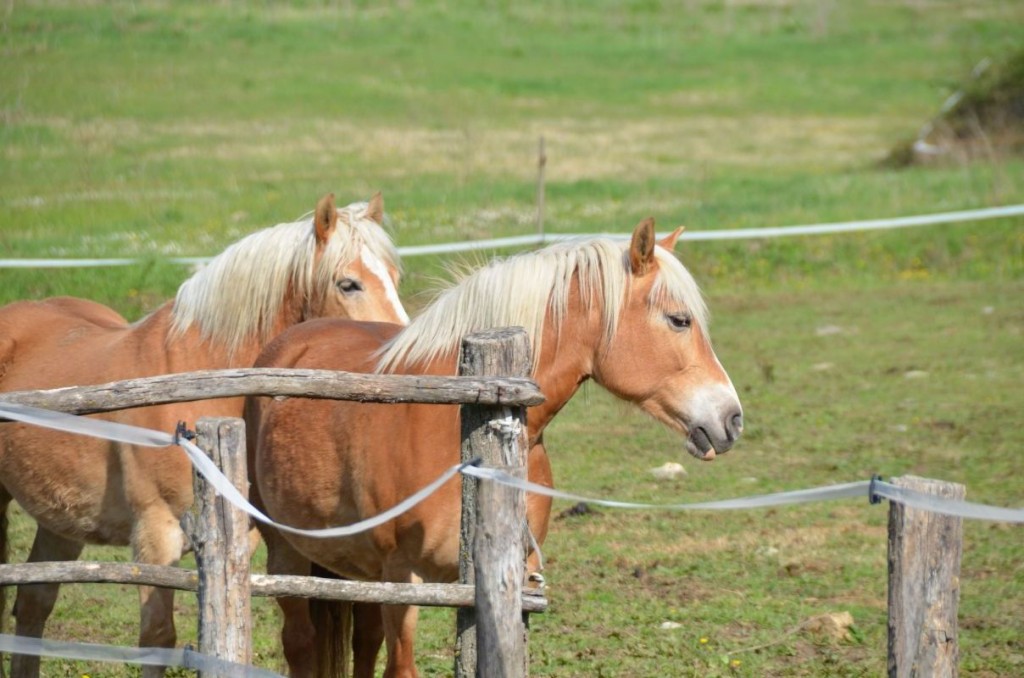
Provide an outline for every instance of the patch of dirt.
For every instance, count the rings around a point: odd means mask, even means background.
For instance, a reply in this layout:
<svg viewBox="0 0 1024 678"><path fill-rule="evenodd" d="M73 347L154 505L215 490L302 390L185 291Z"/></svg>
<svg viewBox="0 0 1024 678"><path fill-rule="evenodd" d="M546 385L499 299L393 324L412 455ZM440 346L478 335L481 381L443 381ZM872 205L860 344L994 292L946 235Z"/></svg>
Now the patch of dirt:
<svg viewBox="0 0 1024 678"><path fill-rule="evenodd" d="M628 563L621 559L616 562L616 583L620 586L628 589L637 595L641 595L681 607L712 598L714 594L696 578L687 578L681 579L677 576L659 572L657 561L642 564Z"/></svg>

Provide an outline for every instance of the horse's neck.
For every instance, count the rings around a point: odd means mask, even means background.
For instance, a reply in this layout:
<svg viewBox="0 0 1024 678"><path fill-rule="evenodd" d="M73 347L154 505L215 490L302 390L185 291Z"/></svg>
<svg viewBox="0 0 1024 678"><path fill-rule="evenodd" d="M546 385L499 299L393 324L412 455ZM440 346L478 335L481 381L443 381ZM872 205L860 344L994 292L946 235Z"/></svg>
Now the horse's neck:
<svg viewBox="0 0 1024 678"><path fill-rule="evenodd" d="M232 350L220 343L204 338L199 327L193 326L180 333L173 329L173 300L134 324L135 332L142 342L146 342L155 348L160 346L165 357L164 372L173 373L205 369L222 369L252 366L263 345L262 341L257 337L248 338ZM282 322L274 327L275 333L287 326Z"/></svg>
<svg viewBox="0 0 1024 678"><path fill-rule="evenodd" d="M546 426L590 376L592 361L592 348L577 337L562 337L557 341L553 332L546 332L540 361L532 377L538 384L545 398L542 404L529 408L528 423L531 445L539 438ZM458 353L449 353L427 363L421 363L398 370L397 374L450 376L458 373Z"/></svg>
<svg viewBox="0 0 1024 678"><path fill-rule="evenodd" d="M529 408L528 423L531 444L537 441L552 418L566 405L582 384L593 375L594 357L602 340L603 326L600 310L582 303L579 298L578 289L573 285L565 316L560 325L556 326L549 311L546 319L540 357L534 356L533 378L538 384L546 400L542 404ZM458 351L452 351L428 363L421 363L398 373L441 375L452 375L458 372Z"/></svg>
<svg viewBox="0 0 1024 678"><path fill-rule="evenodd" d="M531 442L538 439L547 425L574 395L581 385L593 375L593 360L603 330L599 313L591 308L585 308L576 298L570 301L568 312L560 327L556 327L553 322L546 322L540 358L535 357L534 377L545 396L545 402L530 409L528 424Z"/></svg>

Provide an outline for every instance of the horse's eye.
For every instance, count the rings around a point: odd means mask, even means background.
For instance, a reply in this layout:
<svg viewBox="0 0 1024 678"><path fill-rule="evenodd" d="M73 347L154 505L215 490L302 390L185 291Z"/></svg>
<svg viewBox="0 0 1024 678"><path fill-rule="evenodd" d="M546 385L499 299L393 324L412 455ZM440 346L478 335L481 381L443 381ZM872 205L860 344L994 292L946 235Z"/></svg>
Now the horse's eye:
<svg viewBox="0 0 1024 678"><path fill-rule="evenodd" d="M682 331L687 329L691 326L692 320L691 316L687 313L667 313L666 318L670 328L676 331Z"/></svg>
<svg viewBox="0 0 1024 678"><path fill-rule="evenodd" d="M336 283L337 288L343 293L350 294L363 290L363 286L359 281L349 278L344 278Z"/></svg>

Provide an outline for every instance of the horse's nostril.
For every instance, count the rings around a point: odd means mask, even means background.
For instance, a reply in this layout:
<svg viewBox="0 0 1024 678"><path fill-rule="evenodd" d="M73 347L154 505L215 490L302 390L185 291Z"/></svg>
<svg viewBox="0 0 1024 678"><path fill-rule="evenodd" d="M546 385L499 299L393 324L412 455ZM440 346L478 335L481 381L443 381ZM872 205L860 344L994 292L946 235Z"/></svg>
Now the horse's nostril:
<svg viewBox="0 0 1024 678"><path fill-rule="evenodd" d="M743 428L743 420L742 413L736 413L728 418L726 428L727 434L730 440L734 440L738 439L742 432Z"/></svg>

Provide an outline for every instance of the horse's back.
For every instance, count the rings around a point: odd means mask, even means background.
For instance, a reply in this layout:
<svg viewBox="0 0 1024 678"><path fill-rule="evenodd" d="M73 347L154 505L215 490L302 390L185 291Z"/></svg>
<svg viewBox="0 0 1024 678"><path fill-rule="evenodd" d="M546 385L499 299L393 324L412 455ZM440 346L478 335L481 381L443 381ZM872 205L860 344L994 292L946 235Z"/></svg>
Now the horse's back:
<svg viewBox="0 0 1024 678"><path fill-rule="evenodd" d="M63 296L46 299L37 303L69 316L105 329L124 329L129 324L124 317L106 305L90 300L80 298Z"/></svg>
<svg viewBox="0 0 1024 678"><path fill-rule="evenodd" d="M16 301L0 308L0 331L6 336L28 333L44 333L48 327L69 325L82 323L106 329L121 329L126 327L128 323L121 315L109 307L94 301L74 297L63 296L37 300Z"/></svg>
<svg viewBox="0 0 1024 678"><path fill-rule="evenodd" d="M286 330L269 343L256 360L255 367L280 367L339 370L358 372L370 372L375 368L378 351L387 341L401 330L402 326L396 324L335 319L315 319L295 325Z"/></svg>
<svg viewBox="0 0 1024 678"><path fill-rule="evenodd" d="M124 335L129 326L124 318L113 309L93 301L69 297L56 297L37 301L18 301L0 308L0 391L56 387L80 382L73 378L73 373L93 368L96 363L87 357L109 352L111 342Z"/></svg>

